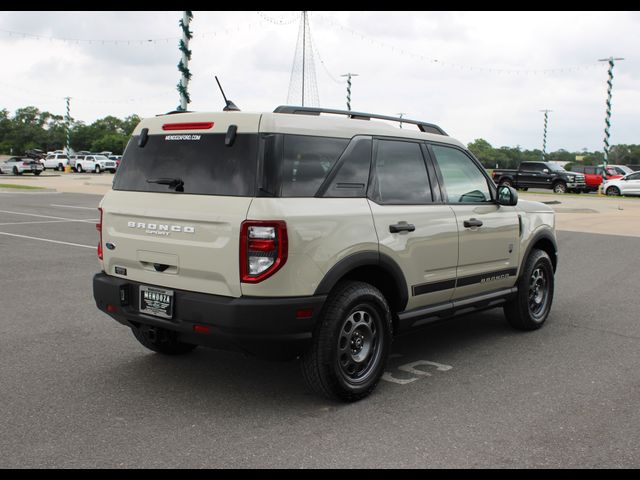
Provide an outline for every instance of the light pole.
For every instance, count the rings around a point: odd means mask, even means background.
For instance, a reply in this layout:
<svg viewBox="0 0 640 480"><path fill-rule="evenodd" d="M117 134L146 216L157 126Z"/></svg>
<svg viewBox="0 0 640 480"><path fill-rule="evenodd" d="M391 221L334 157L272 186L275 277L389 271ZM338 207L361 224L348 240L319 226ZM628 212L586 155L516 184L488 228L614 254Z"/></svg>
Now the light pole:
<svg viewBox="0 0 640 480"><path fill-rule="evenodd" d="M340 76L345 77L347 77L347 110L351 111L351 87L352 85L351 78L355 76L359 76L358 74L354 73L348 73Z"/></svg>
<svg viewBox="0 0 640 480"><path fill-rule="evenodd" d="M546 109L540 111L544 113L544 123L543 140L542 157L542 161L545 161L546 149L547 130L548 124L548 113L553 111L551 110Z"/></svg>
<svg viewBox="0 0 640 480"><path fill-rule="evenodd" d="M597 61L608 62L609 66L608 70L607 89L606 111L605 124L604 150L603 173L603 177L607 178L605 171L608 162L610 129L611 123L610 121L611 113L612 83L613 79L613 70L615 61L620 61L625 59L623 58L618 58L610 57L606 59L600 59Z"/></svg>

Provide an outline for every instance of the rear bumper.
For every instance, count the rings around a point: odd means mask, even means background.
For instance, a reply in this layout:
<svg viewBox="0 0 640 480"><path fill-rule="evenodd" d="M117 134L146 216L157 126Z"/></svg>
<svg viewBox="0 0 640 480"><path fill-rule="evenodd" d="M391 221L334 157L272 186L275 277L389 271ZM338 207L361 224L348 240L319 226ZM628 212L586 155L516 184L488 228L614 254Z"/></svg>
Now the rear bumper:
<svg viewBox="0 0 640 480"><path fill-rule="evenodd" d="M136 327L141 324L163 328L178 332L180 341L227 350L237 350L265 358L288 359L304 353L310 344L315 323L327 295L277 298L245 297L234 298L173 289L174 293L174 314L172 319L164 319L139 312L139 283L99 273L93 279L94 298L98 308L119 322L130 327ZM194 333L195 325L210 327L210 334ZM111 306L111 311L107 311L107 305Z"/></svg>

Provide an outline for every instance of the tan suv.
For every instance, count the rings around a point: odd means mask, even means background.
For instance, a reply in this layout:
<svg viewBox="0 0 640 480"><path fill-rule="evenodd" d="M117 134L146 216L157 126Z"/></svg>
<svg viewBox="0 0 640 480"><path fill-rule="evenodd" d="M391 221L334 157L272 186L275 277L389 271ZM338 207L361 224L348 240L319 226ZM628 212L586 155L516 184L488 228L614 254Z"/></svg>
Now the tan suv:
<svg viewBox="0 0 640 480"><path fill-rule="evenodd" d="M98 308L126 326L145 347L164 354L186 354L198 345L238 350L268 358L300 359L304 377L314 390L329 397L353 402L371 393L382 375L393 336L441 319L502 305L510 325L528 331L542 326L551 307L557 258L553 210L542 203L517 200L517 192L509 187L498 188L466 147L433 124L379 115L324 109L284 106L271 113L218 112L214 113L174 113L143 120L134 131L110 190L101 201L99 255L102 271L94 276L94 297ZM399 128L389 123L400 121L417 129Z"/></svg>

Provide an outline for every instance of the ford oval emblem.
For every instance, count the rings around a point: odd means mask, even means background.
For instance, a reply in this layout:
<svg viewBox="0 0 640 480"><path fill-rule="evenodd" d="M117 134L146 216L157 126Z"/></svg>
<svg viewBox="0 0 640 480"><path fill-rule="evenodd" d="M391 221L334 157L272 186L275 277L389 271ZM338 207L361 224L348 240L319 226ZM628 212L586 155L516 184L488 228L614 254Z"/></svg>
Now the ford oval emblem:
<svg viewBox="0 0 640 480"><path fill-rule="evenodd" d="M110 250L114 250L116 247L115 243L107 242L105 244L106 248Z"/></svg>

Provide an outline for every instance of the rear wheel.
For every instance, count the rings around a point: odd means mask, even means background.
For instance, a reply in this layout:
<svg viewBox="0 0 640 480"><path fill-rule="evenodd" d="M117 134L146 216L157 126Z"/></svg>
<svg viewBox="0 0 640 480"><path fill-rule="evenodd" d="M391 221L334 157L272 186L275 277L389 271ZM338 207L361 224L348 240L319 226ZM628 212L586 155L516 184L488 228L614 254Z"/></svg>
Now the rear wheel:
<svg viewBox="0 0 640 480"><path fill-rule="evenodd" d="M313 391L329 398L350 402L359 400L369 395L375 388L383 372L390 348L392 338L391 315L386 299L378 289L364 282L352 281L339 284L329 296L314 334L312 347L303 357L301 362L302 372L306 382Z"/></svg>
<svg viewBox="0 0 640 480"><path fill-rule="evenodd" d="M132 331L136 339L145 347L153 351L167 355L176 355L185 354L190 352L198 346L196 345L184 343L177 340L177 333L165 329L143 325L137 327L132 327Z"/></svg>
<svg viewBox="0 0 640 480"><path fill-rule="evenodd" d="M21 172L17 169L18 168L14 166L13 169L13 174L18 176L23 174L21 173L23 172Z"/></svg>
<svg viewBox="0 0 640 480"><path fill-rule="evenodd" d="M59 164L58 165L58 170L60 171L64 171L64 167L62 163L61 163Z"/></svg>
<svg viewBox="0 0 640 480"><path fill-rule="evenodd" d="M540 328L547 319L552 304L554 289L554 276L553 267L550 257L544 250L533 249L526 262L518 284L518 290L516 298L505 304L504 310L507 320L512 327L521 330L534 330Z"/></svg>
<svg viewBox="0 0 640 480"><path fill-rule="evenodd" d="M39 171L36 171L33 173L37 176L38 176L43 172Z"/></svg>

